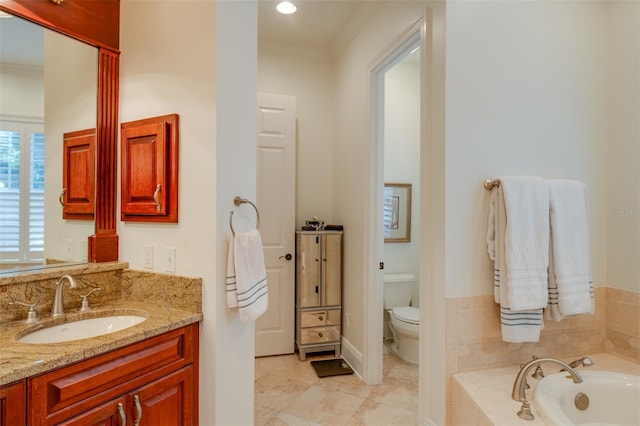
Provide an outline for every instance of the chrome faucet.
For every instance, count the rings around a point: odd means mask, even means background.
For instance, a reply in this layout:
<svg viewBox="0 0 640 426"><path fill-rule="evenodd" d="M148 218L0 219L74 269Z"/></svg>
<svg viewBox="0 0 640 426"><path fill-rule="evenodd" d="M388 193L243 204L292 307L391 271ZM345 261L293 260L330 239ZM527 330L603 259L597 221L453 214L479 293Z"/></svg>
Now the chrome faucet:
<svg viewBox="0 0 640 426"><path fill-rule="evenodd" d="M560 360L553 358L534 358L534 359L523 365L517 375L512 390L512 399L519 402L522 402L521 410L517 413L520 418L527 420L533 420L534 418L533 414L531 413L530 404L526 398L525 391L527 384L526 378L532 368L539 365L544 362L549 362L556 363L562 366L564 370L568 371L572 378L574 383L580 383L584 381L581 374L568 364Z"/></svg>
<svg viewBox="0 0 640 426"><path fill-rule="evenodd" d="M64 315L63 294L64 281L67 280L69 283L70 288L76 288L77 284L74 278L69 275L64 275L56 282L56 286L54 298L52 308L52 316L59 316Z"/></svg>
<svg viewBox="0 0 640 426"><path fill-rule="evenodd" d="M569 364L570 367L575 368L580 366L587 367L594 365L594 362L589 357L585 356L570 363Z"/></svg>

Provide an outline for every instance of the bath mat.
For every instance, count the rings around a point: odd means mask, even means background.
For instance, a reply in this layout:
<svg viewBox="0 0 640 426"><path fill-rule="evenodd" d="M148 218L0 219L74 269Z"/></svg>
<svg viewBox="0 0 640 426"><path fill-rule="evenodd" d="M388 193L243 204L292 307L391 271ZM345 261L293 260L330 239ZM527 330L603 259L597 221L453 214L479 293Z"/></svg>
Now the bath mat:
<svg viewBox="0 0 640 426"><path fill-rule="evenodd" d="M346 375L353 374L353 371L345 361L341 359L329 359L327 360L323 360L311 361L311 364L319 378L341 375Z"/></svg>

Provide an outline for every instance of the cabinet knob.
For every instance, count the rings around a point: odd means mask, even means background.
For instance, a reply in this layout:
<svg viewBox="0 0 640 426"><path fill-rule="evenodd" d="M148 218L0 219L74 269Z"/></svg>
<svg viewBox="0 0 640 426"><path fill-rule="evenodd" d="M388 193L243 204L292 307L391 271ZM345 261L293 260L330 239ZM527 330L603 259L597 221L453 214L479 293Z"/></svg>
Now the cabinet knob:
<svg viewBox="0 0 640 426"><path fill-rule="evenodd" d="M321 316L319 316L318 319L319 321L323 321L323 317Z"/></svg>
<svg viewBox="0 0 640 426"><path fill-rule="evenodd" d="M323 333L321 332L319 332L318 335L319 337L323 337Z"/></svg>

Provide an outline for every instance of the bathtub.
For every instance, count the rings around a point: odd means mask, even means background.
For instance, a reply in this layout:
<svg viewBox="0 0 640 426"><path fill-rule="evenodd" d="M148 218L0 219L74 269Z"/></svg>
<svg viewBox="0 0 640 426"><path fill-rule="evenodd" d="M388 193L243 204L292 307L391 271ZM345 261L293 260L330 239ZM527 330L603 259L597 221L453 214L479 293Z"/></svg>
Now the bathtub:
<svg viewBox="0 0 640 426"><path fill-rule="evenodd" d="M543 422L548 425L640 425L640 376L636 375L604 371L595 371L579 369L584 379L583 383L575 384L567 373L557 373L546 376L536 386L533 397L533 404ZM577 405L588 401L588 407L583 410L578 409Z"/></svg>

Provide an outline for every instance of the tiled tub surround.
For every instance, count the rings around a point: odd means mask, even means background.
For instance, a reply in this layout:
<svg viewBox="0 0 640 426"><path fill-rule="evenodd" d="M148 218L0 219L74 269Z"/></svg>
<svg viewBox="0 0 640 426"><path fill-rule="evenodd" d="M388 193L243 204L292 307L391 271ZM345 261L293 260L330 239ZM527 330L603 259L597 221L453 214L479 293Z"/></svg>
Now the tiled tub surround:
<svg viewBox="0 0 640 426"><path fill-rule="evenodd" d="M527 382L532 387L526 391L527 398L531 404L532 412L535 418L532 422L521 419L516 415L522 404L511 399L511 388L520 367L513 366L456 374L452 381L453 403L451 424L468 426L483 425L508 426L520 425L525 426L536 426L545 425L537 411L533 399L534 393L538 380L529 378ZM594 362L593 366L587 368L591 370L596 370L618 372L640 375L640 364L620 358L611 354L601 353L589 355ZM543 362L542 367L546 375L558 372L557 366Z"/></svg>
<svg viewBox="0 0 640 426"><path fill-rule="evenodd" d="M31 273L12 277L0 276L0 368L0 386L55 368L124 346L201 320L201 279L129 270L125 262L114 262L102 264L92 264ZM133 327L110 334L88 339L45 345L19 343L14 339L41 324L51 324L92 317L128 314L146 316L146 321ZM65 284L64 292L65 314L63 318L51 319L51 308L56 280L67 273L76 279L79 288L71 289ZM21 321L26 317L26 307L8 305L11 300L34 303L41 320L36 324L25 324ZM102 289L89 297L92 311L85 313L79 313L81 302L80 294L84 294L97 287Z"/></svg>
<svg viewBox="0 0 640 426"><path fill-rule="evenodd" d="M533 343L506 343L502 341L499 320L499 307L493 300L493 295L455 298L448 298L446 307L447 317L447 358L446 362L447 376L447 423L451 424L452 382L452 376L458 373L513 366L517 366L531 359L533 355L540 357L553 357L565 360L572 360L588 354L610 353L635 363L640 363L640 293L604 287L595 287L595 314L578 316L558 322L547 320L539 342ZM506 391L510 393L512 382ZM515 379L516 370L511 380Z"/></svg>

